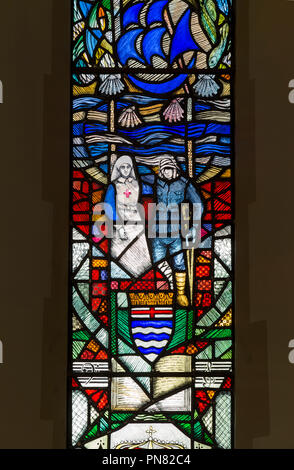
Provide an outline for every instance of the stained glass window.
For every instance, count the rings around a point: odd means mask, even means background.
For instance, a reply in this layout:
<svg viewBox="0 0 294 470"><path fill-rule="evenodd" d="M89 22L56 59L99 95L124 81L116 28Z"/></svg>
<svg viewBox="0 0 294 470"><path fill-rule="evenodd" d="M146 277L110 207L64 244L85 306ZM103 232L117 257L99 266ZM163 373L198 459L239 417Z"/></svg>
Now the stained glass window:
<svg viewBox="0 0 294 470"><path fill-rule="evenodd" d="M135 449L199 449L232 447L232 374L233 370L232 251L233 220L232 215L232 123L231 76L233 0L73 0L72 87L72 126L71 297L72 301L71 418L70 442L73 448Z"/></svg>

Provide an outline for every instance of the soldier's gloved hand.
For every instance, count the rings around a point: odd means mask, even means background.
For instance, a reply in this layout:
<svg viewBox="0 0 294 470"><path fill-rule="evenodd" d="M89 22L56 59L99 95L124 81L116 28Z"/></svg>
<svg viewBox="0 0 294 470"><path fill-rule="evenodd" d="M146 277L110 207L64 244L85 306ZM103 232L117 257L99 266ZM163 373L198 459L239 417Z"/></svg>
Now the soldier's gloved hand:
<svg viewBox="0 0 294 470"><path fill-rule="evenodd" d="M120 236L121 240L127 240L128 238L128 236L124 227L122 225L118 230L119 238Z"/></svg>
<svg viewBox="0 0 294 470"><path fill-rule="evenodd" d="M196 243L197 231L195 227L193 226L189 231L186 236L186 244L188 245L192 245Z"/></svg>

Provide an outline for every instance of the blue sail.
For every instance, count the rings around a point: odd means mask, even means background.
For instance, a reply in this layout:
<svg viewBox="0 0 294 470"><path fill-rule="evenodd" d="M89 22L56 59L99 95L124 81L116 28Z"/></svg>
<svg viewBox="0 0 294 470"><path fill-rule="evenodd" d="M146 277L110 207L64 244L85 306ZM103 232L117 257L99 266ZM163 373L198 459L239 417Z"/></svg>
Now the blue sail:
<svg viewBox="0 0 294 470"><path fill-rule="evenodd" d="M145 36L142 43L143 54L148 63L151 64L151 60L153 55L157 55L165 59L165 56L161 46L161 40L163 35L166 31L167 30L163 27L158 27L160 28L155 28L148 32Z"/></svg>
<svg viewBox="0 0 294 470"><path fill-rule="evenodd" d="M144 5L144 2L139 2L141 3L137 3L126 10L123 17L123 27L125 28L129 25L135 23L133 24L138 24L139 22L139 16L141 9Z"/></svg>
<svg viewBox="0 0 294 470"><path fill-rule="evenodd" d="M148 26L153 23L156 22L161 22L163 18L163 10L166 5L168 2L168 0L161 0L152 4L149 9L147 15L147 24Z"/></svg>
<svg viewBox="0 0 294 470"><path fill-rule="evenodd" d="M130 58L136 59L142 63L143 62L138 53L135 47L136 41L139 35L143 31L142 27L138 29L133 29L125 33L119 40L117 46L117 51L120 61L124 66Z"/></svg>
<svg viewBox="0 0 294 470"><path fill-rule="evenodd" d="M184 14L178 23L175 32L174 36L172 40L170 52L170 63L172 63L177 56L186 52L193 50L199 50L199 46L195 42L191 34L190 29L190 15L191 13L189 8Z"/></svg>

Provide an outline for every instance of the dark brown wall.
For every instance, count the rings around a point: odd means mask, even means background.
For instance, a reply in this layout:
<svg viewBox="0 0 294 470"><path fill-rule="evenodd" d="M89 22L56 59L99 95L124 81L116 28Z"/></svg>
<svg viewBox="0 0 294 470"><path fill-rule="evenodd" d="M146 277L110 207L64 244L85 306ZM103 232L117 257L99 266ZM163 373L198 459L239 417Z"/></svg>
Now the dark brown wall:
<svg viewBox="0 0 294 470"><path fill-rule="evenodd" d="M294 46L292 39L294 28L294 2L269 0L237 1L238 6L237 37L236 124L236 228L236 343L237 353L236 376L236 444L240 447L269 448L294 448L292 425L294 414L293 390L294 386L294 366L288 363L288 342L294 335L294 320L292 299L293 291L293 278L292 267L294 251L292 207L294 202L293 187L293 140L294 106L288 102L288 83L294 76L293 62Z"/></svg>
<svg viewBox="0 0 294 470"><path fill-rule="evenodd" d="M0 77L4 86L4 104L0 105L1 198L2 202L1 245L1 294L0 337L4 346L4 364L0 366L0 448L65 448L66 422L67 297L67 289L69 145L69 130L70 2L61 0L36 0L9 2L1 0L0 57Z"/></svg>
<svg viewBox="0 0 294 470"><path fill-rule="evenodd" d="M70 0L36 0L9 2L0 0L2 22L0 32L0 77L4 86L4 104L0 104L1 154L1 228L0 337L4 346L4 364L0 365L0 448L64 448L66 440L67 279L68 235L69 124ZM293 142L294 106L288 103L288 81L294 77L293 59L294 2L278 0L237 0L236 42L237 46L236 101L236 448L294 448L292 433L294 366L288 363L288 341L294 337L294 317L291 304L293 288L292 264L294 252L292 230L291 206L294 202L293 188Z"/></svg>

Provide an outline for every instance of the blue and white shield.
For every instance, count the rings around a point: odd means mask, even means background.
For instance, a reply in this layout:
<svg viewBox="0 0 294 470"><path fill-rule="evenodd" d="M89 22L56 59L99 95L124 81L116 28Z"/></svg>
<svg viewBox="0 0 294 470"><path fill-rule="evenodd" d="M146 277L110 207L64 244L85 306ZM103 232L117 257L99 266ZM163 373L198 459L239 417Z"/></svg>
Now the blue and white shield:
<svg viewBox="0 0 294 470"><path fill-rule="evenodd" d="M131 330L133 339L136 346L140 352L149 362L153 363L166 347L171 337L173 329L173 311L172 307L141 307L137 308L132 308L131 313Z"/></svg>

